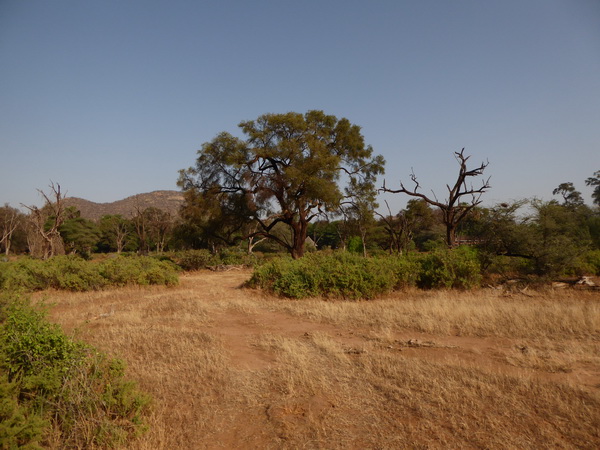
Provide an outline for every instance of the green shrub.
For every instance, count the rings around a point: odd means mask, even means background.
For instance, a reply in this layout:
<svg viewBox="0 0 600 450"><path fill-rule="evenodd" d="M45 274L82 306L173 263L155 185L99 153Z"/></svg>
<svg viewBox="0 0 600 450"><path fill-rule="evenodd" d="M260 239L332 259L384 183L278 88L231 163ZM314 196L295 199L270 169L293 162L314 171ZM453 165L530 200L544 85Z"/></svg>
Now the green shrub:
<svg viewBox="0 0 600 450"><path fill-rule="evenodd" d="M199 270L215 264L215 257L211 254L209 250L203 249L198 250L189 250L176 253L174 260L183 270L190 271Z"/></svg>
<svg viewBox="0 0 600 450"><path fill-rule="evenodd" d="M422 288L432 289L433 288L447 288L470 289L479 286L482 277L480 265L475 249L468 247L461 247L454 249L445 249L435 251L421 257L420 262L421 267L418 279L417 285Z"/></svg>
<svg viewBox="0 0 600 450"><path fill-rule="evenodd" d="M131 284L139 284L144 285L155 284L174 285L178 283L177 268L173 263L166 260L162 261L151 257L125 257L121 256L101 262L86 261L77 256L58 256L45 261L28 258L23 258L15 262L0 263L0 289L9 290L36 291L51 288L62 290L79 291L97 290L109 285L114 286L123 286Z"/></svg>
<svg viewBox="0 0 600 450"><path fill-rule="evenodd" d="M260 287L285 297L300 298L320 296L356 299L371 299L394 289L401 289L416 286L423 288L451 288L468 289L478 286L481 281L481 271L476 251L466 247L453 250L440 250L424 255L381 256L368 259L350 252L323 253L309 254L298 260L293 260L288 257L274 259L256 268L247 285L253 287Z"/></svg>
<svg viewBox="0 0 600 450"><path fill-rule="evenodd" d="M275 259L255 269L249 285L271 290L276 294L292 298L298 298L319 296L338 297L357 299L361 298L368 299L375 297L391 290L396 283L394 272L384 259L375 258L371 259L347 252L340 252L331 254L316 253L307 255L297 261L287 257Z"/></svg>
<svg viewBox="0 0 600 450"><path fill-rule="evenodd" d="M105 285L106 281L98 272L96 265L77 256L72 255L68 256L57 256L48 261L51 274L50 287L57 289L73 291L86 291L99 289Z"/></svg>
<svg viewBox="0 0 600 450"><path fill-rule="evenodd" d="M9 262L0 264L0 270L2 273L0 280L2 283L1 288L8 290L24 290L31 291L43 289L48 286L51 278L49 267L44 261L28 258L23 258L15 262Z"/></svg>
<svg viewBox="0 0 600 450"><path fill-rule="evenodd" d="M70 255L68 256L57 256L46 261L29 258L23 258L13 263L5 263L0 266L2 273L0 277L1 286L5 289L20 289L31 291L51 288L75 291L85 291L99 288L104 285L104 281L95 268L88 262L77 256Z"/></svg>
<svg viewBox="0 0 600 450"><path fill-rule="evenodd" d="M600 250L593 250L587 252L584 256L584 260L586 264L588 271L596 275L600 275Z"/></svg>
<svg viewBox="0 0 600 450"><path fill-rule="evenodd" d="M2 317L0 324L0 418L0 448L28 447L35 448L51 435L60 437L61 447L68 448L109 447L122 446L130 439L144 430L142 417L149 402L148 396L140 392L134 384L124 378L124 365L122 361L109 357L82 343L74 341L65 335L59 326L48 322L44 311L31 306L29 302L13 294L0 298Z"/></svg>
<svg viewBox="0 0 600 450"><path fill-rule="evenodd" d="M70 368L69 364L76 364L81 356L81 346L68 338L62 331L59 326L44 320L45 311L32 308L26 303L19 301L12 301L8 307L7 316L0 339L2 340L5 362L9 377L21 376L28 377L35 376L45 380L46 372L51 371L53 381L60 384L60 379Z"/></svg>
<svg viewBox="0 0 600 450"><path fill-rule="evenodd" d="M418 257L411 254L401 255L384 256L380 257L383 264L387 264L393 272L395 279L394 289L403 289L416 286L418 281L421 267Z"/></svg>
<svg viewBox="0 0 600 450"><path fill-rule="evenodd" d="M357 253L363 253L363 243L362 239L358 236L352 236L348 241L347 246L347 250L348 252Z"/></svg>
<svg viewBox="0 0 600 450"><path fill-rule="evenodd" d="M126 257L120 256L105 261L99 264L99 271L102 277L106 279L108 284L117 286L163 284L169 286L176 285L178 281L177 271L173 264L167 261L160 261L154 258L145 256L135 257Z"/></svg>
<svg viewBox="0 0 600 450"><path fill-rule="evenodd" d="M258 261L262 259L260 255L254 253L250 254L239 248L223 248L216 254L212 254L208 249L189 250L178 252L173 255L172 259L182 270L189 271L200 270L219 265L243 265L252 266L256 265Z"/></svg>
<svg viewBox="0 0 600 450"><path fill-rule="evenodd" d="M19 397L20 391L18 383L9 381L7 373L0 375L0 448L6 449L21 448L42 448L37 445L42 438L45 429L49 426L49 421L44 420L39 414L19 402Z"/></svg>
<svg viewBox="0 0 600 450"><path fill-rule="evenodd" d="M220 250L218 254L218 263L225 265L239 265L246 264L248 257L247 253L235 248L227 248L227 247Z"/></svg>

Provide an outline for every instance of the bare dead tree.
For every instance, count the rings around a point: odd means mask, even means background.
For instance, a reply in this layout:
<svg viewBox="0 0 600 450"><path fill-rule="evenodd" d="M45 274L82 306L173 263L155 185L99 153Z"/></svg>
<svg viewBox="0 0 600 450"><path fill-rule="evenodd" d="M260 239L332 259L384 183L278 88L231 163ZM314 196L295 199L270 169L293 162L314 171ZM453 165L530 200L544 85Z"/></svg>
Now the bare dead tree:
<svg viewBox="0 0 600 450"><path fill-rule="evenodd" d="M65 195L62 194L60 184L50 183L51 194L47 194L41 190L37 190L43 198L45 203L43 207L39 208L35 206L22 205L30 211L29 218L29 226L28 241L30 249L30 253L34 256L46 259L59 254L64 254L64 244L61 236L59 230L65 219L65 207L64 203Z"/></svg>
<svg viewBox="0 0 600 450"><path fill-rule="evenodd" d="M400 185L400 189L394 190L386 188L384 179L384 184L380 191L394 193L403 193L415 197L421 198L429 204L438 207L442 213L442 219L446 229L446 242L449 247L454 247L456 240L456 231L459 224L467 215L472 209L481 203L481 196L490 188L489 179L484 180L479 188L475 188L471 185L467 185L467 178L481 176L490 162L483 163L479 166L473 169L467 169L467 162L470 156L464 156L464 148L459 152L455 152L455 157L459 163L460 167L458 176L456 181L452 187L447 184L448 196L444 202L439 201L434 192L433 199L419 192L420 185L413 171L410 177L415 186L411 191L405 187L401 181Z"/></svg>
<svg viewBox="0 0 600 450"><path fill-rule="evenodd" d="M20 220L19 219L20 214L18 210L9 206L7 203L2 209L3 212L0 218L0 247L4 246L5 254L8 256L10 252L11 243L13 234L19 225Z"/></svg>
<svg viewBox="0 0 600 450"><path fill-rule="evenodd" d="M120 254L123 250L126 240L129 235L129 229L125 221L121 220L122 221L115 221L113 226L113 230L115 237L115 241L117 249L117 253Z"/></svg>

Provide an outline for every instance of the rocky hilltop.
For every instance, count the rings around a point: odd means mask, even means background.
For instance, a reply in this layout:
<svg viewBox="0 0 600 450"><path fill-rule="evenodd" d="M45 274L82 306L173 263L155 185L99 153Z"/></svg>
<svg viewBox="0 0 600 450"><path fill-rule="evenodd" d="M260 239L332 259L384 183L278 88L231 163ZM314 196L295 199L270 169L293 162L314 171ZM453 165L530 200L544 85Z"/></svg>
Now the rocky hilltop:
<svg viewBox="0 0 600 450"><path fill-rule="evenodd" d="M149 207L154 207L168 212L173 215L177 214L183 201L183 196L181 192L169 190L164 190L134 195L121 200L109 203L97 203L85 199L74 197L69 197L65 198L65 203L68 207L73 206L80 211L82 217L93 220L97 220L106 215L112 215L119 214L126 218L130 218L135 214L138 209L143 210Z"/></svg>

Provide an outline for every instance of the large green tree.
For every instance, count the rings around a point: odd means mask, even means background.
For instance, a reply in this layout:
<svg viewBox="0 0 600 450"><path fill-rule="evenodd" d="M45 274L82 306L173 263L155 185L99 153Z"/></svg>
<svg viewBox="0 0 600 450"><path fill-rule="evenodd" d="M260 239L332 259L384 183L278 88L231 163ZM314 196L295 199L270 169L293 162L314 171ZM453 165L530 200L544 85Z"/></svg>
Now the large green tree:
<svg viewBox="0 0 600 450"><path fill-rule="evenodd" d="M65 219L63 223L58 229L63 240L66 252L74 254L77 253L85 257L89 257L96 248L101 236L101 232L97 225L92 221L81 217L81 212L74 207L70 207L65 210Z"/></svg>
<svg viewBox="0 0 600 450"><path fill-rule="evenodd" d="M215 236L224 240L253 236L262 236L279 243L295 258L302 257L309 223L319 215L337 209L344 198L342 182L352 185L361 184L365 190L375 190L374 183L377 175L383 173L384 159L380 156L373 156L372 148L366 145L359 126L351 124L346 118L339 119L322 111L313 110L306 113L264 114L254 120L239 123L245 140L224 132L202 146L194 167L180 171L178 184L187 195L185 208L196 208L194 203L202 205L202 219ZM292 237L291 242L287 242L271 231L279 224L285 224L290 230ZM248 223L258 223L257 231L245 232Z"/></svg>

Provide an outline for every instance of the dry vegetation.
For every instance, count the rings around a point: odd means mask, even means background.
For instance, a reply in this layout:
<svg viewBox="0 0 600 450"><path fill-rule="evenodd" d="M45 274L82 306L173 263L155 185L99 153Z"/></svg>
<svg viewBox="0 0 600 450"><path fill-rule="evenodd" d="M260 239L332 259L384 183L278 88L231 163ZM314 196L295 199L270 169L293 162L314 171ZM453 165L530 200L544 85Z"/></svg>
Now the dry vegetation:
<svg viewBox="0 0 600 450"><path fill-rule="evenodd" d="M568 291L506 295L498 291L453 292L411 291L368 302L277 299L257 291L241 288L250 272L199 272L183 276L178 287L125 288L89 293L44 292L54 306L51 318L88 342L128 361L130 377L154 397L149 431L136 442L135 449L208 448L600 448L600 296L596 293Z"/></svg>

